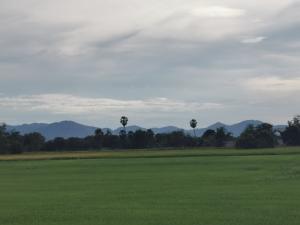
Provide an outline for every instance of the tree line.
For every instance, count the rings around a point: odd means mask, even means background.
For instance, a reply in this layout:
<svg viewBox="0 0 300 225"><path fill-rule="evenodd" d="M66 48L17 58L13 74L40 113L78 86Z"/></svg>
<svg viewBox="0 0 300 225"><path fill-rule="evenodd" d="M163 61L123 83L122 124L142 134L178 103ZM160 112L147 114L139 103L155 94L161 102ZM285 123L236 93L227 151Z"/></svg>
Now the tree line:
<svg viewBox="0 0 300 225"><path fill-rule="evenodd" d="M257 126L250 125L243 131L239 137L234 137L222 127L215 130L206 130L201 137L197 137L195 130L197 126L197 122L194 118L189 122L194 131L194 135L187 134L183 131L175 131L171 133L156 134L151 130L126 131L126 126L128 122L128 118L124 116L119 120L124 129L120 131L119 135L112 134L109 130L105 133L100 129L96 129L94 134L83 138L70 138L66 139L58 137L52 140L46 141L44 137L38 133L33 133L21 135L19 132L14 131L8 132L5 125L0 125L0 154L15 154L24 152L45 151L73 151L111 149L133 149L156 148L174 148L197 147L226 147L249 148L270 148L282 144L289 146L300 146L300 116L294 117L288 124L284 131L280 131L274 130L273 126L267 123L263 123Z"/></svg>

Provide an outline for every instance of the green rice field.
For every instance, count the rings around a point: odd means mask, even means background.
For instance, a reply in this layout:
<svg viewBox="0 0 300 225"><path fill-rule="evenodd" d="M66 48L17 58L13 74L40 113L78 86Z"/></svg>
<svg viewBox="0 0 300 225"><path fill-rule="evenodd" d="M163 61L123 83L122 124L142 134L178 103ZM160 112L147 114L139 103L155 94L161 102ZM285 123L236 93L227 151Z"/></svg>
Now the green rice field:
<svg viewBox="0 0 300 225"><path fill-rule="evenodd" d="M10 156L0 156L0 225L300 225L300 148L281 148L279 149L241 150L229 149L211 149L134 151L98 152L47 153L39 153Z"/></svg>

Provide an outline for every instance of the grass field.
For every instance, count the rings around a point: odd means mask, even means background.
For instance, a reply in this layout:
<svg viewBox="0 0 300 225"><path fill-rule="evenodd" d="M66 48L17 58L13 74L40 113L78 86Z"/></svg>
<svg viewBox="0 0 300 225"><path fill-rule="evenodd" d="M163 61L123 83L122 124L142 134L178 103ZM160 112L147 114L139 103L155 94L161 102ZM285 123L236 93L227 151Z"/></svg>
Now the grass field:
<svg viewBox="0 0 300 225"><path fill-rule="evenodd" d="M60 153L43 153L14 156L0 156L0 170L0 224L7 225L137 225L300 225L300 148L283 149L248 150L218 149L197 150L141 151L118 152ZM70 159L68 160L35 160L37 159ZM94 157L96 159L74 159Z"/></svg>

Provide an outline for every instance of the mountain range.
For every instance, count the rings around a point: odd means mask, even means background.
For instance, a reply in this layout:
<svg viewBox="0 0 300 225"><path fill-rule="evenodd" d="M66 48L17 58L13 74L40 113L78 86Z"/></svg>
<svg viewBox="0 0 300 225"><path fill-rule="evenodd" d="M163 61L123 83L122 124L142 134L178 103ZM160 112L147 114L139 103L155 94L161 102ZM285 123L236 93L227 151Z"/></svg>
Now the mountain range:
<svg viewBox="0 0 300 225"><path fill-rule="evenodd" d="M60 121L62 122L48 123L37 123L18 125L13 126L8 124L7 129L10 131L17 131L23 134L37 132L41 134L48 140L55 139L53 138L60 137L66 138L73 137L85 137L94 134L94 132L97 127L89 126L77 123L73 121ZM218 128L223 127L234 136L239 136L241 133L247 126L252 125L256 126L262 123L262 121L254 120L247 120L231 125L229 125L219 122L205 128L199 128L195 130L197 136L201 136L206 130L210 129L215 130ZM167 127L155 128L150 128L155 134L160 133L170 133L174 131L179 131L181 130L189 134L193 135L193 130L189 129L185 130L181 128L173 126L165 126ZM118 134L124 128L120 127L116 129L105 128L101 128L105 134L108 130L114 134ZM133 125L135 126L127 126L126 128L127 132L131 131L142 130L146 130L146 128L141 127ZM276 129L284 129L285 125L278 125L273 127Z"/></svg>

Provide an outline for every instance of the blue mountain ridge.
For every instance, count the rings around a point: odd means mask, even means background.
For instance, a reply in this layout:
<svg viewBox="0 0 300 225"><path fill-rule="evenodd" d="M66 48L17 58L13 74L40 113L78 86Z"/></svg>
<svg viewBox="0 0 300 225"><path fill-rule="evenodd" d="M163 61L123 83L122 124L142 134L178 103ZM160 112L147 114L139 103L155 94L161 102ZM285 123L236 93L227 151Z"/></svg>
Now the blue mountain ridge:
<svg viewBox="0 0 300 225"><path fill-rule="evenodd" d="M37 123L18 125L13 126L8 124L7 129L10 131L17 131L24 134L35 132L41 133L47 140L50 140L59 137L67 138L72 137L85 137L94 134L94 132L97 127L89 126L74 122L75 121L60 121L62 122L48 123ZM256 120L247 120L231 125L224 124L219 122L211 125L205 128L199 128L195 129L197 136L200 136L208 129L216 130L218 128L223 127L234 136L239 136L241 133L247 126L252 125L256 126L263 122ZM150 128L155 134L160 133L170 133L174 131L183 131L188 134L193 135L193 129L184 130L175 126L165 126L167 127L155 128ZM120 127L116 129L105 128L101 128L105 134L108 130L114 134L118 134L124 128ZM131 131L142 130L146 130L146 128L141 127L134 125L132 126L127 126L126 128L127 132ZM285 125L274 126L275 129L284 129Z"/></svg>

